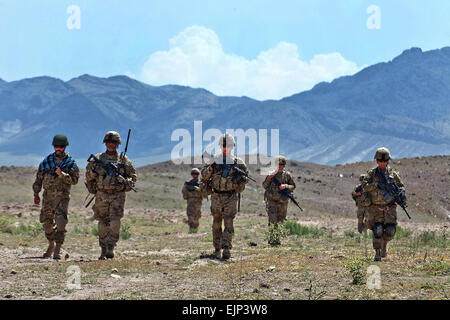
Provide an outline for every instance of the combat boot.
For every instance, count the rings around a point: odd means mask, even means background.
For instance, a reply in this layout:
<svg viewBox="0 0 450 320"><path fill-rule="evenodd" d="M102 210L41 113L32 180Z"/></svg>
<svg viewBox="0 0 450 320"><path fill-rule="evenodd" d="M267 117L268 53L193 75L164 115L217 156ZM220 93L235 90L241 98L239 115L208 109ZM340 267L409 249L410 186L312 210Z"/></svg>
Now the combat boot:
<svg viewBox="0 0 450 320"><path fill-rule="evenodd" d="M114 258L114 247L108 245L106 249L106 250L105 254L106 258L110 259Z"/></svg>
<svg viewBox="0 0 450 320"><path fill-rule="evenodd" d="M374 261L381 261L381 249L375 249L376 251L375 258L374 256Z"/></svg>
<svg viewBox="0 0 450 320"><path fill-rule="evenodd" d="M217 259L221 259L221 249L216 249L214 253L212 255L213 258Z"/></svg>
<svg viewBox="0 0 450 320"><path fill-rule="evenodd" d="M222 257L225 260L227 260L231 258L231 253L229 249L227 248L226 248L223 250Z"/></svg>
<svg viewBox="0 0 450 320"><path fill-rule="evenodd" d="M107 247L103 246L101 248L101 254L99 258L97 259L100 260L106 260L106 255L105 257L106 252L106 248Z"/></svg>
<svg viewBox="0 0 450 320"><path fill-rule="evenodd" d="M387 241L383 241L383 242L381 250L381 257L384 258L387 256Z"/></svg>
<svg viewBox="0 0 450 320"><path fill-rule="evenodd" d="M55 243L52 239L50 242L49 240L49 244L47 250L43 255L43 258L50 258L52 255L55 248Z"/></svg>
<svg viewBox="0 0 450 320"><path fill-rule="evenodd" d="M61 258L60 252L62 244L63 243L56 243L56 244L53 255L53 259L58 260L62 259Z"/></svg>

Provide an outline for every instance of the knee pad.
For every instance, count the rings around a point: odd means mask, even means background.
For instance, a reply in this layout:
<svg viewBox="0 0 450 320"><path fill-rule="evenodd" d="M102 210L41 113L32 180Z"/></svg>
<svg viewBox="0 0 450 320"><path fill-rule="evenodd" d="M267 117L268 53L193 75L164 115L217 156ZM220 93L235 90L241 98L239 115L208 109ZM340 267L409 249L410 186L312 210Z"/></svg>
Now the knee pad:
<svg viewBox="0 0 450 320"><path fill-rule="evenodd" d="M384 230L384 234L389 237L393 238L396 232L396 225L394 224L386 224Z"/></svg>
<svg viewBox="0 0 450 320"><path fill-rule="evenodd" d="M383 237L383 224L381 223L376 223L373 228L373 233L374 237L378 239Z"/></svg>

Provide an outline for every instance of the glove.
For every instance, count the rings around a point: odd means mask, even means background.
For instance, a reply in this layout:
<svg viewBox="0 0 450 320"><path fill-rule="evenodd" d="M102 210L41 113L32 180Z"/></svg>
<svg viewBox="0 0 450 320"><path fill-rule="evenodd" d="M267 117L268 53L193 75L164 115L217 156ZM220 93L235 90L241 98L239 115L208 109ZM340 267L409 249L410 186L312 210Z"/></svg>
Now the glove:
<svg viewBox="0 0 450 320"><path fill-rule="evenodd" d="M358 232L361 233L362 233L364 226L364 224L363 219L358 219Z"/></svg>
<svg viewBox="0 0 450 320"><path fill-rule="evenodd" d="M34 203L35 205L39 205L40 203L40 199L39 195L34 195Z"/></svg>

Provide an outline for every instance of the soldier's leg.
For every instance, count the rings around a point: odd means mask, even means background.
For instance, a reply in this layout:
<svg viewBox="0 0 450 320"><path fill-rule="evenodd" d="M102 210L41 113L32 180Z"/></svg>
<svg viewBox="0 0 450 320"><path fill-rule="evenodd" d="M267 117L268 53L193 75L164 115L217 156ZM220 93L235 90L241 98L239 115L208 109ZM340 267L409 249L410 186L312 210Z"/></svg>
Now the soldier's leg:
<svg viewBox="0 0 450 320"><path fill-rule="evenodd" d="M392 240L395 235L396 231L397 219L397 215L395 206L394 206L387 208L387 209L385 213L385 220L383 236L383 241L382 250L381 254L383 258L387 256L387 246L388 242Z"/></svg>
<svg viewBox="0 0 450 320"><path fill-rule="evenodd" d="M93 207L94 214L94 218L98 221L98 230L99 244L101 248L102 252L99 258L102 260L106 258L105 256L107 244L107 236L109 232L109 222L110 224L109 215L109 201L101 192L97 192L95 200L95 203Z"/></svg>
<svg viewBox="0 0 450 320"><path fill-rule="evenodd" d="M201 217L201 210L202 200L200 199L195 199L194 203L193 203L192 222L192 228L195 230L197 230L199 226L199 221Z"/></svg>
<svg viewBox="0 0 450 320"><path fill-rule="evenodd" d="M190 229L192 229L196 228L195 225L195 213L196 215L195 209L196 211L195 203L195 199L191 198L187 200L187 210L188 224Z"/></svg>
<svg viewBox="0 0 450 320"><path fill-rule="evenodd" d="M64 198L60 200L60 201L56 210L55 218L56 226L55 241L56 245L53 258L56 259L60 259L60 250L65 238L66 228L68 222L67 213L68 215L68 210L69 198Z"/></svg>
<svg viewBox="0 0 450 320"><path fill-rule="evenodd" d="M217 195L213 194L211 197L211 210L213 217L212 231L213 237L213 244L216 251L220 253L221 248L222 230L222 219L223 221L222 207L219 199Z"/></svg>
<svg viewBox="0 0 450 320"><path fill-rule="evenodd" d="M357 228L359 233L362 233L366 227L365 224L366 224L365 219L365 214L366 208L361 206L358 206L357 209L358 226Z"/></svg>
<svg viewBox="0 0 450 320"><path fill-rule="evenodd" d="M232 239L234 232L234 219L237 213L237 203L238 199L236 194L234 194L228 198L226 202L223 210L224 222L224 230L222 236L222 248L224 249L223 254L223 259L229 259L231 256L230 250L232 249Z"/></svg>
<svg viewBox="0 0 450 320"><path fill-rule="evenodd" d="M268 244L271 245L279 245L280 243L274 236L274 231L271 226L273 226L273 228L276 228L278 224L278 202L270 200L266 200L266 210L268 215L269 223L269 231L270 233L268 239Z"/></svg>
<svg viewBox="0 0 450 320"><path fill-rule="evenodd" d="M125 192L117 193L111 204L110 211L110 225L109 232L107 238L107 252L106 254L107 258L113 258L114 256L113 250L119 240L120 235L120 231L121 219L124 215L125 196Z"/></svg>
<svg viewBox="0 0 450 320"><path fill-rule="evenodd" d="M286 201L284 202L279 202L278 206L277 207L277 223L283 223L286 219L287 215L288 203L290 203Z"/></svg>
<svg viewBox="0 0 450 320"><path fill-rule="evenodd" d="M277 223L277 207L276 202L268 199L266 201L266 211L268 215L268 219L269 225L271 224L276 225Z"/></svg>
<svg viewBox="0 0 450 320"><path fill-rule="evenodd" d="M49 244L47 249L43 256L45 258L49 258L53 254L55 245L54 240L55 236L54 223L54 211L52 207L52 199L45 195L43 196L42 206L39 219L40 223L42 223L44 232Z"/></svg>

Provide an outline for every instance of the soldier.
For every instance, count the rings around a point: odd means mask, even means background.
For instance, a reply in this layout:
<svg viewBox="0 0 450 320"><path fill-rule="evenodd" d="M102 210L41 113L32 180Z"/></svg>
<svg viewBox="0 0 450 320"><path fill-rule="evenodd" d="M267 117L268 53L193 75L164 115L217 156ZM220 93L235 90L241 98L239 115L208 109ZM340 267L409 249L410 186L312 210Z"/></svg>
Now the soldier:
<svg viewBox="0 0 450 320"><path fill-rule="evenodd" d="M373 247L376 252L374 260L381 261L381 258L387 256L387 244L394 236L396 231L397 219L396 205L391 194L390 195L384 186L385 181L392 181L396 183L398 187L403 189L403 184L400 179L399 174L388 166L390 158L390 152L386 147L377 149L375 156L378 166L368 171L363 181L362 186L363 191L370 194L371 205L368 208L368 223L369 227L373 232Z"/></svg>
<svg viewBox="0 0 450 320"><path fill-rule="evenodd" d="M119 155L116 150L121 142L119 133L112 131L108 131L103 140L107 148L106 152L97 154L96 157L106 165L113 164L117 169L119 175L110 175L101 164L94 161L89 161L86 170L86 185L90 193L95 194L95 203L93 207L94 217L98 222L98 226L99 244L101 248L101 254L98 260L112 259L114 256L114 248L119 240L120 228L120 219L124 216L125 192L132 191L131 187L135 184L137 178L134 166L127 156L122 153Z"/></svg>
<svg viewBox="0 0 450 320"><path fill-rule="evenodd" d="M32 187L34 194L34 203L39 206L40 200L39 194L42 188L44 189L42 206L39 220L43 225L43 229L49 244L47 249L42 258L50 258L53 253L53 259L57 260L61 259L60 250L65 238L66 228L68 221L68 208L70 197L71 186L78 183L79 175L79 170L75 162L65 150L69 143L65 135L59 134L54 137L52 142L55 152L49 155L40 163L35 181Z"/></svg>
<svg viewBox="0 0 450 320"><path fill-rule="evenodd" d="M352 193L352 197L354 200L357 207L357 214L358 224L357 228L359 233L361 233L367 229L367 217L368 219L367 209L371 203L370 198L370 194L363 192L362 188L362 184L366 175L362 174L359 179L360 183L357 185Z"/></svg>
<svg viewBox="0 0 450 320"><path fill-rule="evenodd" d="M202 183L205 183L211 187L211 210L213 217L212 234L213 232L214 257L220 259L221 253L221 249L223 249L222 257L225 261L231 257L232 241L232 236L234 233L233 221L237 213L238 195L245 190L245 184L249 181L246 177L238 174L234 167L239 169L248 174L248 171L244 161L230 153L235 144L234 138L230 134L225 134L220 137L219 144L222 148L222 154L215 156L213 164L205 166L202 170ZM224 224L224 228L222 231L222 220Z"/></svg>
<svg viewBox="0 0 450 320"><path fill-rule="evenodd" d="M278 224L286 220L287 211L289 200L289 198L282 197L279 191L285 189L292 193L296 186L289 172L285 170L286 158L282 156L278 156L278 170L272 173L266 177L262 185L265 190L264 197L266 204L266 210L268 215L269 225L279 226ZM279 242L269 237L269 244L274 245L279 245ZM274 177L279 183L274 183Z"/></svg>
<svg viewBox="0 0 450 320"><path fill-rule="evenodd" d="M199 180L200 170L194 167L191 171L192 180L185 182L182 189L183 199L187 200L187 211L189 230L190 233L196 233L198 229L199 225L199 220L201 216L201 212L202 200L203 197L200 188Z"/></svg>

